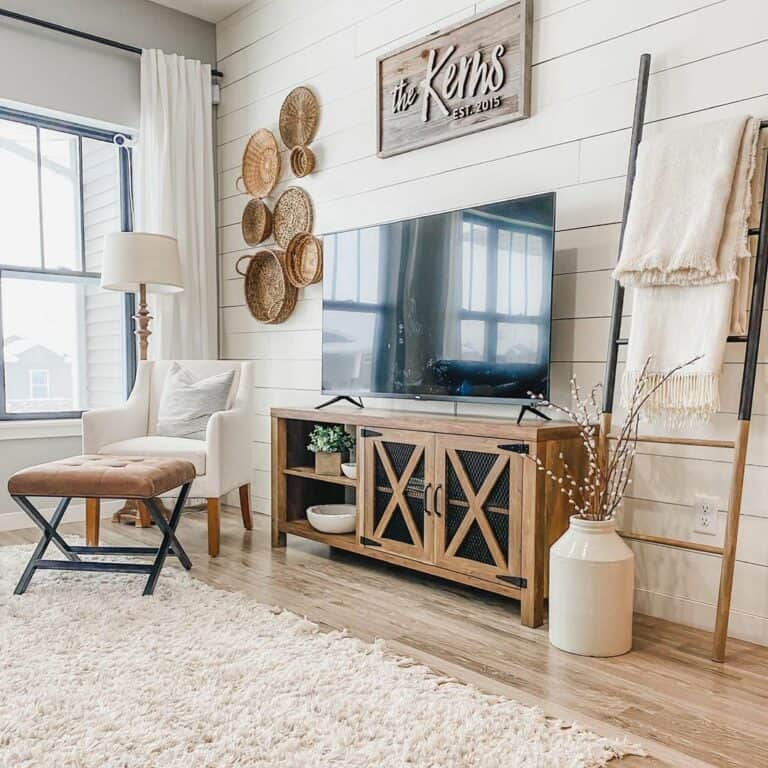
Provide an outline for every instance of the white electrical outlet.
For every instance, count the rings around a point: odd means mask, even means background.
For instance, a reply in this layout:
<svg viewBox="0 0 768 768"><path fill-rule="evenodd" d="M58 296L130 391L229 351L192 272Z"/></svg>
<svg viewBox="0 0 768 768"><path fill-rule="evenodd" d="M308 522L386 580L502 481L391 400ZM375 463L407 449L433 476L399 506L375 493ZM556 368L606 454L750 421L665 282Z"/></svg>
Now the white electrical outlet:
<svg viewBox="0 0 768 768"><path fill-rule="evenodd" d="M718 522L719 518L718 511L720 506L719 500L715 497L696 495L694 505L694 519L693 532L696 533L714 536L718 534Z"/></svg>

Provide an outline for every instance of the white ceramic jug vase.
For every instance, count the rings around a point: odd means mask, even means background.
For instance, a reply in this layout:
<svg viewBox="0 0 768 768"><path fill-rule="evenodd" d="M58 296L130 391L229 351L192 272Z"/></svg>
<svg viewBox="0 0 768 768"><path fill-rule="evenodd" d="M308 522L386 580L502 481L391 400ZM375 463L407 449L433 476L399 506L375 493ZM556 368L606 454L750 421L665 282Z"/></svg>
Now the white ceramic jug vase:
<svg viewBox="0 0 768 768"><path fill-rule="evenodd" d="M572 515L569 529L550 549L549 604L549 635L552 645L567 652L589 656L605 657L621 655L631 650L634 585L634 554L617 533L614 520L592 521Z"/></svg>

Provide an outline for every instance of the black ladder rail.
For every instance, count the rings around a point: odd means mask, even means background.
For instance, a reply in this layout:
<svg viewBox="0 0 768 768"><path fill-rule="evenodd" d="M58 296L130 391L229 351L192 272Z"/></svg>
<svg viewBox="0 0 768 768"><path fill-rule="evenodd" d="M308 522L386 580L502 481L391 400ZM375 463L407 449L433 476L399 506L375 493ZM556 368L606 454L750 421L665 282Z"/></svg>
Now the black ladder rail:
<svg viewBox="0 0 768 768"><path fill-rule="evenodd" d="M645 52L640 58L629 156L622 218L619 242L619 255L621 254L636 172L637 156L640 143L642 139L651 62L651 55ZM614 398L616 371L618 359L618 341L620 336L625 292L623 286L616 280L614 286L611 324L609 335L610 339L603 391L603 417L601 425L601 437L603 441L603 451L607 448L604 441L610 429Z"/></svg>
<svg viewBox="0 0 768 768"><path fill-rule="evenodd" d="M727 341L733 343L746 343L738 416L736 439L732 443L734 453L728 507L724 547L708 547L662 537L628 533L622 535L642 541L695 551L708 551L721 557L721 570L715 627L713 635L712 660L720 662L724 661L732 593L743 486L759 349L760 334L768 277L768 169L764 177L759 226L748 228L748 236L758 236L750 308L750 318L746 335L728 335ZM617 280L614 285L613 303L604 386L600 439L600 455L605 458L608 454L608 444L614 400L616 374L619 347L628 344L628 339L620 337L624 300L624 289ZM620 230L619 257L622 248L636 170L637 153L642 136L650 68L650 54L643 54L640 61L622 221ZM760 120L760 130L768 129L768 120ZM677 442L685 445L686 439L680 438ZM691 444L701 443L691 438Z"/></svg>

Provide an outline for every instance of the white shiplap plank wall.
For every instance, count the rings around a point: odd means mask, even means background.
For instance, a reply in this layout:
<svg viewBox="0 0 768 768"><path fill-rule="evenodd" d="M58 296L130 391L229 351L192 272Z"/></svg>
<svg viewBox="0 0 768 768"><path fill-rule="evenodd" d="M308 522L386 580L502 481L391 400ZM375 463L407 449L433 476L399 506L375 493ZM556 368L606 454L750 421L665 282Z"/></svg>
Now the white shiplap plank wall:
<svg viewBox="0 0 768 768"><path fill-rule="evenodd" d="M602 380L611 296L610 266L615 262L638 57L647 50L653 57L647 113L648 133L673 124L694 128L700 122L740 113L768 115L768 88L764 64L768 57L768 2L752 0L537 0L534 11L532 118L382 161L375 156L375 58L381 53L496 4L460 0L254 0L217 26L219 64L225 75L218 115L220 306L223 357L259 360L254 404L253 499L257 511L269 512L269 409L275 405L308 406L319 401L321 292L317 285L304 292L294 315L282 326L261 326L248 315L234 263L246 251L238 223L245 200L233 187L247 136L262 125L276 131L280 103L290 87L306 83L314 89L322 106L321 126L313 147L318 159L317 171L301 182L316 202L316 231L332 231L553 189L558 193L552 374L554 395L563 398L573 372L584 384ZM727 453L666 446L647 451L637 459L633 497L626 505L627 522L640 530L678 538L691 537L692 505L696 493L727 497L729 462ZM768 461L768 344L763 345L758 379L732 619L733 634L768 644ZM712 626L719 562L705 555L689 555L648 544L633 544L638 559L637 602L641 611L701 626ZM733 436L743 347L729 350L722 391L723 411L700 435ZM509 408L460 405L458 411L509 415ZM376 401L377 407L414 407L411 403ZM292 182L286 171L276 193ZM454 405L438 404L436 410L453 410Z"/></svg>

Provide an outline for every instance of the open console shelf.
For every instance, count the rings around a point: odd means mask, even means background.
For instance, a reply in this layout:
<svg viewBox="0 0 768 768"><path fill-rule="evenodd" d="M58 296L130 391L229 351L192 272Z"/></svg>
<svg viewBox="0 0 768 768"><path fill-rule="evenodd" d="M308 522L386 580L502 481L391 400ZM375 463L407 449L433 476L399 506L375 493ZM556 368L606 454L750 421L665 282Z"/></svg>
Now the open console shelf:
<svg viewBox="0 0 768 768"><path fill-rule="evenodd" d="M536 627L543 622L549 546L567 529L569 510L566 500L526 456L539 458L555 470L560 452L576 473L584 466L583 448L576 426L558 422L517 424L513 420L446 416L428 413L342 409L324 410L272 409L272 546L286 546L286 533L318 541L335 547L515 598L521 601L521 622ZM357 479L315 474L312 455L306 448L311 430L316 423L338 424L357 432ZM357 529L354 534L324 534L313 529L305 518L308 505L349 502L357 507Z"/></svg>
<svg viewBox="0 0 768 768"><path fill-rule="evenodd" d="M286 467L282 472L286 475L306 478L324 482L352 487L357 487L357 481L343 476L337 476L321 475L316 473L313 467L304 466Z"/></svg>

